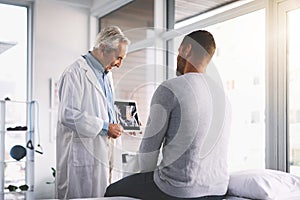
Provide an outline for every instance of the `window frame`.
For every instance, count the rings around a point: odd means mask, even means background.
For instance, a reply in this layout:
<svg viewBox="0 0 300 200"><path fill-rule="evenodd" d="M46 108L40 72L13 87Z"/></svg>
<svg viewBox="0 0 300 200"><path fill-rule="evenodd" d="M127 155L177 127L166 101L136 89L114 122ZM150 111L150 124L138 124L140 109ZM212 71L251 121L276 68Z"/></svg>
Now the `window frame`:
<svg viewBox="0 0 300 200"><path fill-rule="evenodd" d="M290 172L290 163L289 139L289 121L288 117L289 107L288 103L289 93L288 89L289 85L288 80L288 69L287 46L287 13L296 9L300 9L300 2L293 0L277 0L270 3L272 7L273 15L273 33L272 37L277 38L273 43L277 52L273 51L274 56L276 55L277 60L276 61L277 83L278 88L277 103L278 110L277 115L277 125L278 129L277 133L278 137L277 144L278 145L277 150L278 154L277 155L278 158L277 167L280 170Z"/></svg>

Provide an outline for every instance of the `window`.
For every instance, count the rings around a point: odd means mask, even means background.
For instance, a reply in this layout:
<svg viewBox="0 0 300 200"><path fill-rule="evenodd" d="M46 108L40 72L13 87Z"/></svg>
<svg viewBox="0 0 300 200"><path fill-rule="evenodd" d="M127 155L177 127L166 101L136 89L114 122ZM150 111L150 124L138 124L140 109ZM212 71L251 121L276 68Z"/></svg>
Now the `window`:
<svg viewBox="0 0 300 200"><path fill-rule="evenodd" d="M209 68L214 67L216 68L223 82L223 86L230 100L232 108L232 120L230 141L229 150L229 171L235 171L253 168L265 168L265 19L265 10L260 10L203 28L213 34L215 39L217 48L214 56L207 71L209 75ZM174 39L174 46L175 52L179 46L183 38L182 36ZM177 52L174 57L173 62L176 63ZM172 74L175 75L175 67Z"/></svg>
<svg viewBox="0 0 300 200"><path fill-rule="evenodd" d="M206 28L209 31L214 35L217 47L216 52L212 60L218 71L222 79L224 88L230 100L232 108L232 120L230 141L229 150L229 169L232 171L255 168L265 168L265 19L265 10L261 10L240 16Z"/></svg>
<svg viewBox="0 0 300 200"><path fill-rule="evenodd" d="M148 38L150 33L150 37L154 26L154 0L149 0L145 1L134 1L123 7L101 18L100 19L100 28L105 27L111 25L115 25L119 26L126 35L131 41L133 43L144 40Z"/></svg>
<svg viewBox="0 0 300 200"><path fill-rule="evenodd" d="M125 58L121 68L113 70L113 77L115 89L116 99L128 99L135 100L137 104L139 116L142 126L146 125L150 107L150 101L156 88L160 82L158 80L163 67L157 64L157 54L158 50L155 46L155 42L153 40L155 32L154 28L154 0L148 0L146 1L134 1L119 9L99 19L101 29L102 28L111 25L117 25L122 29L124 33L131 41L130 47L136 47L133 49L129 49L126 59ZM134 153L138 150L140 142L140 137L133 137L124 133L122 136L123 149L126 153L130 152Z"/></svg>
<svg viewBox="0 0 300 200"><path fill-rule="evenodd" d="M175 0L175 21L178 22L179 22L192 17L198 16L203 13L210 11L231 3L236 1L238 0L226 0L220 1L212 0L208 1L190 0L189 1L183 0ZM188 13L187 11L188 9Z"/></svg>
<svg viewBox="0 0 300 200"><path fill-rule="evenodd" d="M27 51L28 45L28 33L27 29L28 25L27 12L27 7L2 4L0 4L0 25L1 29L0 34L0 65L1 69L0 78L0 99L3 100L6 98L17 101L27 101L27 71L28 55ZM24 136L20 137L20 133L15 133L11 132L5 136L5 158L6 162L5 169L5 186L10 184L15 185L13 184L20 185L25 183L25 162L21 161L16 163L9 153L13 146L18 145L26 146ZM9 127L22 126L26 125L26 104L6 104L6 117L5 124Z"/></svg>
<svg viewBox="0 0 300 200"><path fill-rule="evenodd" d="M191 24L207 18L218 14L230 9L241 6L242 5L250 2L254 0L242 0L244 1L236 0L225 0L221 1L215 0L208 1L204 0L203 1L195 0L188 0L190 1L182 0L175 0L175 15L174 19L176 23L174 28L177 28ZM185 12L188 10L190 12Z"/></svg>
<svg viewBox="0 0 300 200"><path fill-rule="evenodd" d="M27 95L27 7L14 6L10 5L0 4L0 25L1 29L0 36L0 49L2 49L0 56L0 64L1 68L0 81L1 85L0 92L0 97L2 100L6 97L16 100L21 100L23 101L27 99L26 95Z"/></svg>

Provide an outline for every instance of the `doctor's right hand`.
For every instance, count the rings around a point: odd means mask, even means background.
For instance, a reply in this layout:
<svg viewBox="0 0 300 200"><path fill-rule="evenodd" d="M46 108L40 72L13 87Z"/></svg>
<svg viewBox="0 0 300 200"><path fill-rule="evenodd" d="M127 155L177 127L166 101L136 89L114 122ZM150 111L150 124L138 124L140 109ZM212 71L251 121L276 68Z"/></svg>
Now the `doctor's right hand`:
<svg viewBox="0 0 300 200"><path fill-rule="evenodd" d="M110 123L108 127L108 136L115 139L119 137L123 132L124 131L123 127L119 124L112 124Z"/></svg>

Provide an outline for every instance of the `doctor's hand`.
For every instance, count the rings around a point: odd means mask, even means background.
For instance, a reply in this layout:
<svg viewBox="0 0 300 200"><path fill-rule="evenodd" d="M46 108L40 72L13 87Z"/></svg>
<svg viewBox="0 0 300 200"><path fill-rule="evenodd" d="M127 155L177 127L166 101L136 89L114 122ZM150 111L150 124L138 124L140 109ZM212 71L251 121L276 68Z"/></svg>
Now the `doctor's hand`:
<svg viewBox="0 0 300 200"><path fill-rule="evenodd" d="M108 129L108 136L115 139L119 137L123 132L124 131L123 127L119 124L109 124Z"/></svg>

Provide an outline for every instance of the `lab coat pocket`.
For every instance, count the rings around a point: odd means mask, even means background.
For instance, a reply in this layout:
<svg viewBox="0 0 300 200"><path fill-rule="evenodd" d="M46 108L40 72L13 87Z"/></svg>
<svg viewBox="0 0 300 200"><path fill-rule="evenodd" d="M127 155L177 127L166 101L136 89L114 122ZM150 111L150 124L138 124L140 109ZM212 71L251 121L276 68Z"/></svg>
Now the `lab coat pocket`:
<svg viewBox="0 0 300 200"><path fill-rule="evenodd" d="M89 166L94 165L94 159L95 157L93 153L93 139L87 138L74 138L73 141L72 151L73 163L74 166Z"/></svg>

